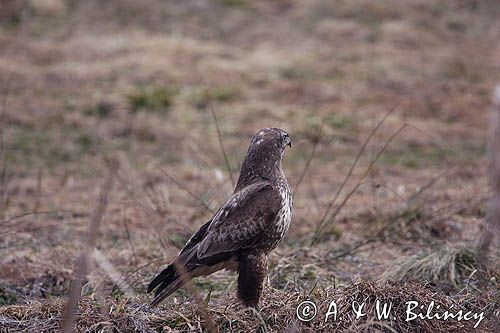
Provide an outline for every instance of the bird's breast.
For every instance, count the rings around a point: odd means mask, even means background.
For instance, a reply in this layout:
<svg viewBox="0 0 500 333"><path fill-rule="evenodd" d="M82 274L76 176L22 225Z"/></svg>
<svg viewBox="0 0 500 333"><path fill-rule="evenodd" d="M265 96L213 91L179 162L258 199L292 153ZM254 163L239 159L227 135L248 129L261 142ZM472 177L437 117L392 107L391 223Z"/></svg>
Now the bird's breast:
<svg viewBox="0 0 500 333"><path fill-rule="evenodd" d="M284 185L280 191L280 193L282 200L282 206L277 216L278 220L276 222L281 237L282 239L289 228L292 216L292 197L289 188Z"/></svg>
<svg viewBox="0 0 500 333"><path fill-rule="evenodd" d="M275 248L278 244L284 237L289 228L292 216L292 197L288 187L284 186L280 188L281 203L281 207L276 216L273 228L269 231L267 235L269 242L271 250Z"/></svg>

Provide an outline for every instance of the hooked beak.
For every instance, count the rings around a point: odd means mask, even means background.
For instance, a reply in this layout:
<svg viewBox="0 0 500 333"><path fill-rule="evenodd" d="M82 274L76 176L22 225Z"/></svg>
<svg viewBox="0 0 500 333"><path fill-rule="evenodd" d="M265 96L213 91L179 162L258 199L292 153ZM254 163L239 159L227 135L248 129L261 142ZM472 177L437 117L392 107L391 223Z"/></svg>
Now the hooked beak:
<svg viewBox="0 0 500 333"><path fill-rule="evenodd" d="M286 136L285 139L285 145L288 145L291 149L292 145L292 142L290 138L288 137L290 136Z"/></svg>

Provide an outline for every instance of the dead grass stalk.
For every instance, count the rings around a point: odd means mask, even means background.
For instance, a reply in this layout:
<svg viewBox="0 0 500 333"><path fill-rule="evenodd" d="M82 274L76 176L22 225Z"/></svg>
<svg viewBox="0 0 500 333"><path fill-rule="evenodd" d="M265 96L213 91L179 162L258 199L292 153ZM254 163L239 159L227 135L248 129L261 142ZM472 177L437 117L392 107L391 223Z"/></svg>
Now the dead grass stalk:
<svg viewBox="0 0 500 333"><path fill-rule="evenodd" d="M95 245L99 226L108 204L108 196L112 189L116 168L116 164L111 164L108 175L105 182L102 186L100 191L98 204L93 214L87 229L87 238L79 256L75 278L71 286L70 292L64 313L63 318L62 332L67 333L72 332L74 323L76 309L77 309L83 282L88 268L90 255Z"/></svg>

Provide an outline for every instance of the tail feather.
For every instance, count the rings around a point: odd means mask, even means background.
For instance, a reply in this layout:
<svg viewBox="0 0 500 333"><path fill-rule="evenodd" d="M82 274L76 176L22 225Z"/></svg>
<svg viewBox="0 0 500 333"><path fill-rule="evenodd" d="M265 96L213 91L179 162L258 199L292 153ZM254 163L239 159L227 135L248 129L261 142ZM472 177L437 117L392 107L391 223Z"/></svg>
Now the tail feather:
<svg viewBox="0 0 500 333"><path fill-rule="evenodd" d="M157 305L164 299L173 293L183 285L183 280L177 272L174 266L174 264L170 264L167 268L162 271L159 275L155 277L148 287L148 293L152 291L157 288L155 292L155 296L151 304L153 306ZM187 277L188 279L191 277Z"/></svg>
<svg viewBox="0 0 500 333"><path fill-rule="evenodd" d="M149 293L155 289L160 284L165 281L172 281L175 279L176 273L174 268L172 264L171 264L153 279L149 285L147 289L147 293Z"/></svg>
<svg viewBox="0 0 500 333"><path fill-rule="evenodd" d="M173 293L183 285L183 282L181 277L175 266L180 265L184 266L185 273L190 273L196 266L197 259L195 250L192 249L182 254L171 264L153 279L149 285L147 291L148 293L152 291L156 288L155 297L150 305L156 305Z"/></svg>
<svg viewBox="0 0 500 333"><path fill-rule="evenodd" d="M169 283L164 282L160 286L156 292L153 301L151 302L151 306L155 306L162 302L165 298L169 296L173 293L183 285L183 283L182 279L178 278L175 279L175 280Z"/></svg>
<svg viewBox="0 0 500 333"><path fill-rule="evenodd" d="M181 254L178 258L152 280L147 289L148 294L156 288L155 296L151 304L153 306L158 304L164 299L169 296L182 286L185 281L195 277L208 275L214 272L225 268L232 269L237 269L237 264L233 253L221 253L207 258L199 259L196 254L196 248L192 248ZM176 268L177 265L182 265L185 277L182 277Z"/></svg>

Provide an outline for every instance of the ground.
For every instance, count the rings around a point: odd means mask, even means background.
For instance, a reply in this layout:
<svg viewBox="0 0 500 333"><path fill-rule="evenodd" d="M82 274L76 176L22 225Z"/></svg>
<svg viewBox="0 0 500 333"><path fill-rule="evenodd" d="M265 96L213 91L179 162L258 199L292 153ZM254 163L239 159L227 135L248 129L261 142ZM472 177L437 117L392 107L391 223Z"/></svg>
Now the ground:
<svg viewBox="0 0 500 333"><path fill-rule="evenodd" d="M61 325L69 291L82 250L91 257L76 318L76 331L202 331L210 317L221 331L394 331L470 331L474 322L420 320L404 322L403 304L413 299L486 314L477 331L493 332L499 324L499 255L493 249L488 271L479 270L475 250L484 226L489 193L487 141L489 137L492 109L490 95L500 75L500 7L496 1L450 0L318 1L260 0L126 1L2 0L0 18L0 109L1 113L0 234L0 331L57 331ZM294 190L293 223L284 242L271 254L269 282L258 312L243 308L235 298L235 276L227 271L195 280L192 288L180 290L157 308L151 308L145 288L154 275L169 262L191 234L229 197L252 133L269 126L284 128L291 136L294 146L284 154L284 170ZM394 300L398 320L378 321L367 318L323 322L330 302L335 299L346 312L353 300L373 305L377 299ZM304 324L296 317L296 306L307 298L318 305L318 318ZM87 238L100 204L105 210L95 237ZM206 313L200 310L199 302L207 304Z"/></svg>

